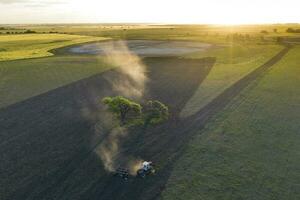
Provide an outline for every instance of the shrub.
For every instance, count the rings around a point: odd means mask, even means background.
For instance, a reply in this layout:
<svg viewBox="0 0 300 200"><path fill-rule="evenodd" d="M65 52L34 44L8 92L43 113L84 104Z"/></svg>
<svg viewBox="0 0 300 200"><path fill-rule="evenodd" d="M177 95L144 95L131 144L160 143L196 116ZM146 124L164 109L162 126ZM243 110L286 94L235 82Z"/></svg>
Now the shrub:
<svg viewBox="0 0 300 200"><path fill-rule="evenodd" d="M262 30L261 33L266 34L269 32L265 30Z"/></svg>
<svg viewBox="0 0 300 200"><path fill-rule="evenodd" d="M147 126L151 124L157 124L162 122L168 119L169 114L168 107L162 103L156 100L152 101L148 101L148 102L145 108L144 115L144 125Z"/></svg>

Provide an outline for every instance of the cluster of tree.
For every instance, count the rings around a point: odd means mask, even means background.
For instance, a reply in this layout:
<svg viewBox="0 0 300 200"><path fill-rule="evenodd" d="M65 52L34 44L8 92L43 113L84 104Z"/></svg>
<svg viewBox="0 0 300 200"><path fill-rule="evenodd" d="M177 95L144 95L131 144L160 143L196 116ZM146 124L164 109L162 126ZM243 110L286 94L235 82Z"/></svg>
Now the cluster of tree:
<svg viewBox="0 0 300 200"><path fill-rule="evenodd" d="M8 31L4 34L33 34L38 32L31 30L27 30L25 31L18 31L14 32L12 31ZM1 35L1 31L0 33Z"/></svg>
<svg viewBox="0 0 300 200"><path fill-rule="evenodd" d="M288 28L286 31L286 32L291 33L300 33L300 29Z"/></svg>
<svg viewBox="0 0 300 200"><path fill-rule="evenodd" d="M232 34L228 34L226 37L226 40L231 41L242 41L246 40L246 41L250 39L250 35L248 34L243 34L236 33Z"/></svg>
<svg viewBox="0 0 300 200"><path fill-rule="evenodd" d="M60 32L56 31L51 31L48 33L52 34L56 34Z"/></svg>
<svg viewBox="0 0 300 200"><path fill-rule="evenodd" d="M260 30L262 31L260 33L264 34L268 34L268 31L264 30Z"/></svg>
<svg viewBox="0 0 300 200"><path fill-rule="evenodd" d="M266 30L261 30L260 33L264 34L268 34L269 32ZM273 31L275 33L279 32L278 31L277 28L274 28Z"/></svg>
<svg viewBox="0 0 300 200"><path fill-rule="evenodd" d="M33 34L37 32L32 30L31 30L27 30L23 33L26 34Z"/></svg>
<svg viewBox="0 0 300 200"><path fill-rule="evenodd" d="M31 30L26 30L24 31L14 31L0 32L0 34L33 34L37 33L42 34L69 34L65 32L52 31L46 32L38 32ZM10 29L1 29L3 27L0 27L0 31L1 30L12 30Z"/></svg>
<svg viewBox="0 0 300 200"><path fill-rule="evenodd" d="M138 103L121 96L114 97L106 97L101 100L106 105L108 110L115 115L115 116L119 121L121 126L125 126L138 125L142 124L145 127L156 124L160 123L168 119L169 114L168 107L162 103L156 100L152 101L148 101L144 106Z"/></svg>

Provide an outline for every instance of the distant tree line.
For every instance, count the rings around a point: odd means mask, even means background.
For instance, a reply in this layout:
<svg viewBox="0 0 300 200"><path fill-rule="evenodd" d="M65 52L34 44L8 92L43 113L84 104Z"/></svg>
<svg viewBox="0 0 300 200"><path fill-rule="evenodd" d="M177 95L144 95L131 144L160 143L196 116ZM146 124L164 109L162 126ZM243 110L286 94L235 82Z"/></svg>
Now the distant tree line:
<svg viewBox="0 0 300 200"><path fill-rule="evenodd" d="M291 33L300 33L300 29L288 28L286 31L286 32Z"/></svg>
<svg viewBox="0 0 300 200"><path fill-rule="evenodd" d="M31 30L26 30L24 31L12 31L0 32L0 34L69 34L65 32L52 31L46 32L38 32ZM0 27L0 30L15 30L13 29L7 29L3 27Z"/></svg>
<svg viewBox="0 0 300 200"><path fill-rule="evenodd" d="M233 34L229 34L226 36L226 40L229 41L247 41L251 39L249 38L251 38L249 34L243 34L235 33Z"/></svg>
<svg viewBox="0 0 300 200"><path fill-rule="evenodd" d="M10 27L0 27L0 30L18 30L18 29Z"/></svg>
<svg viewBox="0 0 300 200"><path fill-rule="evenodd" d="M31 30L26 30L24 31L14 31L0 32L0 34L33 34L38 32ZM13 30L11 29L1 29L2 28L4 27L0 27L0 29L1 30Z"/></svg>

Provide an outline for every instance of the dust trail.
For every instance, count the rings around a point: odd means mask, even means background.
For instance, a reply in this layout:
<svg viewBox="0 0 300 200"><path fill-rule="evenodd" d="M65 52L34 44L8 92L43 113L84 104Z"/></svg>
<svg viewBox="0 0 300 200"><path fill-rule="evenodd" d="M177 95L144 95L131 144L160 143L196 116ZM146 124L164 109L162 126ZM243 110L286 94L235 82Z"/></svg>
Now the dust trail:
<svg viewBox="0 0 300 200"><path fill-rule="evenodd" d="M140 99L143 97L145 89L145 85L147 81L146 68L141 61L139 57L130 51L125 43L121 41L115 41L109 45L104 48L105 59L108 64L116 66L117 75L105 77L111 85L113 89L118 95L122 95L128 98L136 99ZM127 129L116 124L116 119L108 118L111 120L104 119L100 119L102 125L106 130L110 130L104 141L94 150L101 159L104 165L105 169L111 172L116 170L119 167L127 167L132 175L136 175L136 170L140 167L141 163L140 159L130 158L129 160L127 155L122 155L122 151L121 146L122 142L128 134L128 130Z"/></svg>
<svg viewBox="0 0 300 200"><path fill-rule="evenodd" d="M100 157L103 162L105 169L111 172L115 170L118 166L117 167L118 163L116 163L117 157L120 156L119 153L120 149L119 148L121 139L127 135L127 131L126 129L121 127L117 127L117 128L112 129L107 138L107 139L102 142L99 147L96 148L96 152Z"/></svg>
<svg viewBox="0 0 300 200"><path fill-rule="evenodd" d="M147 77L145 74L146 68L138 56L130 51L127 46L125 42L120 41L111 42L111 45L107 45L104 49L104 53L106 58L106 62L113 65L118 67L117 70L120 74L115 78L109 77L107 79L112 85L114 90L118 93L127 97L136 98L140 98L143 96L145 88L145 84L147 81Z"/></svg>
<svg viewBox="0 0 300 200"><path fill-rule="evenodd" d="M140 166L141 168L143 161L144 163L144 160L136 158L132 158L132 159L128 161L127 166L128 169L130 174L134 176L136 176L138 169L140 169Z"/></svg>

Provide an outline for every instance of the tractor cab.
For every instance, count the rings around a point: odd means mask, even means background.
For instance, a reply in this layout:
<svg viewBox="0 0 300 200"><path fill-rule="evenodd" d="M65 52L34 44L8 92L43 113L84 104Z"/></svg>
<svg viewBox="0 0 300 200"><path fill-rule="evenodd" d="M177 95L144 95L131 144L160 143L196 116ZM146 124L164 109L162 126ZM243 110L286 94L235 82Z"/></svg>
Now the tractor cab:
<svg viewBox="0 0 300 200"><path fill-rule="evenodd" d="M155 170L152 162L144 161L142 164L140 169L138 169L137 174L137 176L144 178L148 175L156 173L155 172Z"/></svg>

